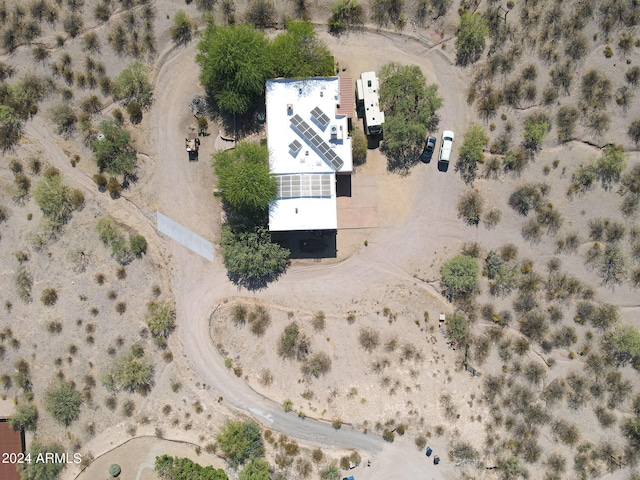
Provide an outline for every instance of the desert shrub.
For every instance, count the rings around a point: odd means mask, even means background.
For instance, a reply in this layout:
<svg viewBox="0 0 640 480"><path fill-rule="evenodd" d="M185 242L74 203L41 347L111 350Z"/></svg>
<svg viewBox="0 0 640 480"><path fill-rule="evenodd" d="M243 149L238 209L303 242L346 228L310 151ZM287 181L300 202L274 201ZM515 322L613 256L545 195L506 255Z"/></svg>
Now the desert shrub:
<svg viewBox="0 0 640 480"><path fill-rule="evenodd" d="M167 302L152 301L147 306L147 311L145 317L146 322L152 335L158 337L167 337L172 332L175 327L175 312L172 306Z"/></svg>
<svg viewBox="0 0 640 480"><path fill-rule="evenodd" d="M315 313L314 316L312 320L312 325L315 331L319 332L320 331L324 330L326 323L325 318L326 320L326 317L323 311L320 311Z"/></svg>
<svg viewBox="0 0 640 480"><path fill-rule="evenodd" d="M251 311L248 316L248 322L252 333L257 336L261 336L265 333L271 322L269 311L265 307L261 305L256 305Z"/></svg>
<svg viewBox="0 0 640 480"><path fill-rule="evenodd" d="M460 20L456 43L456 60L458 64L465 65L473 63L479 59L484 49L485 43L485 38L489 33L489 28L486 19L479 13L475 13L465 10L462 14Z"/></svg>
<svg viewBox="0 0 640 480"><path fill-rule="evenodd" d="M65 467L65 462L26 462L21 465L21 478L28 479L41 479L46 480L59 478L60 473ZM29 447L26 453L29 457L34 459L39 458L61 458L64 454L63 447L56 443L50 444L43 444L38 441L34 441Z"/></svg>
<svg viewBox="0 0 640 480"><path fill-rule="evenodd" d="M401 29L406 19L402 11L404 4L404 0L373 0L370 5L372 17L373 21L380 27L387 26L391 24Z"/></svg>
<svg viewBox="0 0 640 480"><path fill-rule="evenodd" d="M278 355L286 359L295 359L299 361L304 361L311 352L310 342L304 332L300 330L299 326L294 321L284 329L278 343Z"/></svg>
<svg viewBox="0 0 640 480"><path fill-rule="evenodd" d="M475 178L478 163L483 163L484 159L483 149L488 141L487 135L484 129L478 124L473 124L465 131L463 142L461 146L455 168L460 174L463 180L467 183L472 182Z"/></svg>
<svg viewBox="0 0 640 480"><path fill-rule="evenodd" d="M331 368L331 361L330 357L326 354L321 352L321 353L312 354L307 358L301 367L302 374L308 377L314 376L312 377L318 378L321 376L326 374Z"/></svg>
<svg viewBox="0 0 640 480"><path fill-rule="evenodd" d="M59 104L51 108L50 113L51 118L57 127L57 133L64 136L69 137L75 132L77 121L78 119L70 105L66 104Z"/></svg>
<svg viewBox="0 0 640 480"><path fill-rule="evenodd" d="M357 0L337 0L334 4L331 9L332 14L328 22L329 32L335 35L339 35L349 30L359 30L364 24L364 10Z"/></svg>
<svg viewBox="0 0 640 480"><path fill-rule="evenodd" d="M44 305L49 306L55 305L58 299L56 288L48 287L43 290L41 297L41 300Z"/></svg>
<svg viewBox="0 0 640 480"><path fill-rule="evenodd" d="M551 122L547 115L543 113L536 113L527 117L524 122L524 132L523 147L531 154L538 152L540 150L543 139L551 129Z"/></svg>
<svg viewBox="0 0 640 480"><path fill-rule="evenodd" d="M601 181L602 187L606 190L610 190L613 183L618 183L626 166L624 149L620 146L612 145L608 145L604 147L602 155L597 160L594 166L594 171L597 178Z"/></svg>
<svg viewBox="0 0 640 480"><path fill-rule="evenodd" d="M139 257L146 253L147 247L147 242L144 236L140 235L132 235L129 240L129 248L131 252L137 257Z"/></svg>
<svg viewBox="0 0 640 480"><path fill-rule="evenodd" d="M462 219L468 226L477 226L479 223L482 215L483 199L480 192L476 189L465 192L460 198L457 205L458 213L458 218Z"/></svg>
<svg viewBox="0 0 640 480"><path fill-rule="evenodd" d="M76 13L72 13L63 18L63 25L64 31L74 38L80 33L83 28L83 23L82 16Z"/></svg>
<svg viewBox="0 0 640 480"><path fill-rule="evenodd" d="M562 142L566 142L572 139L575 129L575 125L579 115L578 109L570 105L562 105L558 110L556 118L557 126L557 132L558 140Z"/></svg>
<svg viewBox="0 0 640 480"><path fill-rule="evenodd" d="M608 428L612 426L616 421L616 416L610 410L605 408L601 406L599 406L594 409L594 412L598 421L603 428Z"/></svg>
<svg viewBox="0 0 640 480"><path fill-rule="evenodd" d="M353 129L350 133L352 140L352 154L353 164L356 166L361 165L365 163L368 149L367 144L367 139L364 133L361 129Z"/></svg>
<svg viewBox="0 0 640 480"><path fill-rule="evenodd" d="M150 360L146 358L132 346L131 350L128 354L124 354L113 363L102 378L102 382L108 390L114 390L117 388L130 392L138 391L140 393L144 394L149 392L153 385L154 368Z"/></svg>
<svg viewBox="0 0 640 480"><path fill-rule="evenodd" d="M544 315L536 311L529 311L520 321L520 331L526 336L534 341L539 342L543 339L549 328L548 323Z"/></svg>
<svg viewBox="0 0 640 480"><path fill-rule="evenodd" d="M362 328L359 332L358 339L360 344L366 351L370 353L379 346L380 340L379 333L371 328Z"/></svg>
<svg viewBox="0 0 640 480"><path fill-rule="evenodd" d="M74 384L61 381L56 384L49 387L45 394L45 408L57 421L63 425L68 426L78 418L82 400L80 393L76 388Z"/></svg>
<svg viewBox="0 0 640 480"><path fill-rule="evenodd" d="M262 457L264 450L259 428L257 424L253 422L237 422L229 420L223 427L216 437L219 447L225 454L229 464L236 467L243 464L249 459Z"/></svg>
<svg viewBox="0 0 640 480"><path fill-rule="evenodd" d="M25 268L21 267L17 271L14 278L14 282L17 289L18 296L26 303L31 302L32 276L27 272Z"/></svg>
<svg viewBox="0 0 640 480"><path fill-rule="evenodd" d="M558 437L562 443L569 445L575 445L578 441L580 437L580 432L578 428L574 425L567 422L563 420L556 420L552 425L552 431L554 435Z"/></svg>
<svg viewBox="0 0 640 480"><path fill-rule="evenodd" d="M510 207L521 215L527 216L530 211L535 209L542 205L548 188L547 184L526 184L514 191L510 196L508 202Z"/></svg>
<svg viewBox="0 0 640 480"><path fill-rule="evenodd" d="M483 222L486 228L491 229L496 227L501 220L502 214L501 210L494 207L486 213L483 219Z"/></svg>
<svg viewBox="0 0 640 480"><path fill-rule="evenodd" d="M237 304L232 307L231 312L231 318L236 326L242 325L246 322L247 314L247 309L245 305L241 304Z"/></svg>
<svg viewBox="0 0 640 480"><path fill-rule="evenodd" d="M592 69L583 75L581 82L581 101L589 108L598 109L602 109L606 107L612 96L612 88L610 79L604 74L598 70Z"/></svg>
<svg viewBox="0 0 640 480"><path fill-rule="evenodd" d="M502 93L490 85L484 88L483 87L477 102L477 109L480 117L486 120L495 117L495 116L503 101Z"/></svg>
<svg viewBox="0 0 640 480"><path fill-rule="evenodd" d="M579 35L572 36L566 45L565 50L565 54L573 60L577 61L582 59L586 55L588 47L588 42L586 36L583 34L577 34Z"/></svg>
<svg viewBox="0 0 640 480"><path fill-rule="evenodd" d="M251 0L248 5L244 13L245 21L250 24L258 28L270 28L275 24L276 10L273 0Z"/></svg>
<svg viewBox="0 0 640 480"><path fill-rule="evenodd" d="M36 431L39 414L36 405L30 402L25 403L20 403L16 406L14 414L10 417L9 422L11 426L15 430L23 429L30 432Z"/></svg>
<svg viewBox="0 0 640 480"><path fill-rule="evenodd" d="M177 10L173 17L173 24L170 29L171 37L173 41L176 45L186 45L191 41L194 28L193 23L188 13L183 10Z"/></svg>

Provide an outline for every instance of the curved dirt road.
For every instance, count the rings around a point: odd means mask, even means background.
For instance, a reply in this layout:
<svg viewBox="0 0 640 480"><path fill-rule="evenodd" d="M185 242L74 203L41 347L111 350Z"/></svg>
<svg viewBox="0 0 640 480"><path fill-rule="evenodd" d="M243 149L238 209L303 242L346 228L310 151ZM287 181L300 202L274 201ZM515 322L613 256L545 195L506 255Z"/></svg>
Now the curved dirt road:
<svg viewBox="0 0 640 480"><path fill-rule="evenodd" d="M179 319L178 335L189 367L227 403L251 415L265 425L303 441L362 450L373 455L374 468L366 470L366 478L378 479L448 478L453 467L442 464L436 467L406 442L386 443L377 435L367 435L344 427L337 432L328 424L308 419L302 420L252 390L245 382L230 375L209 337L207 319L219 301L234 295L255 296L283 303L292 296L309 297L320 304L353 298L364 292L385 288L390 281L415 281L413 260L427 255L424 247L431 238L446 244L423 220L426 216L445 222L455 216L455 207L446 202L441 205L428 205L420 198L412 208L407 222L399 227L380 227L366 250L340 263L323 266L292 267L281 279L262 291L252 293L239 289L229 282L218 254L212 264L171 241L165 242L173 260L172 282ZM150 117L156 127L150 174L144 190L157 198L158 210L207 239L215 239L220 219L216 217L217 209L211 191L213 180L207 154L213 141L210 137L203 142L199 163L189 163L184 152L184 133L190 121L187 106L190 99L201 93L198 83L198 69L193 59L195 50L194 45L168 54L157 72L155 105ZM437 52L426 56L427 50L422 44L392 35L396 39L389 48L390 59L402 52L407 63L418 63L429 71L429 80L448 86L441 93L445 99L445 106L441 114L448 127L464 125L464 119L455 116L464 110L462 81L452 71L446 58ZM447 185L437 173L428 176L425 169L416 168L413 173L425 187L441 193L441 198L454 198L461 183L457 177L447 176L453 185ZM349 40L353 48L365 48L375 41L375 33L367 33ZM381 61L381 54L370 49L368 55L375 55L374 65ZM438 248L434 242L429 247L429 254Z"/></svg>

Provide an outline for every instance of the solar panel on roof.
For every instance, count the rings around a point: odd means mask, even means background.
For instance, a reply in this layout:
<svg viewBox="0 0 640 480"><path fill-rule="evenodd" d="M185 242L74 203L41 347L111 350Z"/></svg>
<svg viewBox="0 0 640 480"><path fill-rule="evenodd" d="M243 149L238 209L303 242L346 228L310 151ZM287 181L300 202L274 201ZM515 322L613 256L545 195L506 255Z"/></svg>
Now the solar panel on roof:
<svg viewBox="0 0 640 480"><path fill-rule="evenodd" d="M320 125L322 129L327 128L325 127L329 125L330 121L329 117L318 107L316 107L311 111L311 115L314 119L318 125Z"/></svg>
<svg viewBox="0 0 640 480"><path fill-rule="evenodd" d="M294 156L296 156L299 152L302 147L301 143L296 140L294 140L289 146L291 154Z"/></svg>
<svg viewBox="0 0 640 480"><path fill-rule="evenodd" d="M320 154L326 162L336 170L340 169L345 164L317 133L297 114L290 118L291 126L298 132L298 134Z"/></svg>
<svg viewBox="0 0 640 480"><path fill-rule="evenodd" d="M331 197L331 184L332 174L297 174L293 175L282 175L276 176L278 187L278 199L303 198L324 198Z"/></svg>

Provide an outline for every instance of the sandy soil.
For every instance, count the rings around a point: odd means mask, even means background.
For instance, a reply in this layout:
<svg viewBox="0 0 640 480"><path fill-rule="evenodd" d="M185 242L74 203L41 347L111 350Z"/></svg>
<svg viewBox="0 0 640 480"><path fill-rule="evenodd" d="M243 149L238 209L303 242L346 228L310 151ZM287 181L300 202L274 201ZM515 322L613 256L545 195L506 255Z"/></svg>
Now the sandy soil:
<svg viewBox="0 0 640 480"><path fill-rule="evenodd" d="M583 197L569 202L564 195L573 167L598 155L598 150L579 141L558 147L552 130L543 151L521 179L503 175L497 180L476 180L488 206L497 206L504 215L497 229L467 227L457 218L456 203L465 186L451 165L448 172L438 172L434 165L417 165L406 178L387 173L380 151L371 151L363 171L376 176L379 228L339 232L337 261L296 261L279 281L262 291L248 292L230 284L218 253L212 265L154 231L153 212L157 209L205 238L215 241L220 227L220 208L212 193L214 182L207 156L214 151L217 130L203 140L199 163L189 163L183 150L183 136L193 120L186 104L203 90L198 85L194 43L178 50L168 45L169 18L182 5L164 0L157 2L155 29L160 52L154 62L154 105L140 126L131 126L141 157L140 180L116 202L97 192L90 177L96 170L79 138L66 141L55 135L46 118L47 103L27 126L24 153L39 155L62 171L67 182L84 193L88 203L66 228L68 234L39 253L30 249L34 274L34 302L26 306L13 299L13 310L0 312L0 326L11 325L21 348L8 350L3 361L6 371L21 356L32 361L36 398L40 398L54 372L50 358L64 357L71 341L81 345L86 334L75 322L77 318L96 323L95 344L81 347L78 356L62 366L66 377L81 383L84 374L109 361L106 349L119 333L126 338L125 347L139 338L143 312L153 283L161 284L165 297L175 299L179 328L168 344L176 359L166 365L147 339L141 339L157 361L156 386L149 397L130 396L137 403L134 417L126 419L118 412L126 397L120 395L116 414L103 407L104 389L99 385L65 441L69 449L78 444L98 457L134 434L152 435L156 427L162 428L166 437L203 444L232 412L249 413L274 430L285 431L306 444L332 445L331 457L339 458L341 448L358 447L373 461L375 468L358 467L357 479L454 478L458 472L445 458L450 440L461 438L480 445L483 435L478 416L486 418L486 408L470 396L479 397L479 380L456 370L456 353L448 349L435 324L438 312L452 312L438 293L437 277L441 263L458 252L463 243L478 241L486 251L512 241L542 271L547 258L560 256L563 268L596 288L596 299L620 305L624 320L638 324L636 292L626 285L612 290L600 287L596 274L583 266L581 255L588 248L586 220L600 216L618 216L618 198L597 188ZM319 27L318 36L329 45L345 74L356 78L362 70L374 70L391 60L420 65L429 82L438 82L444 101L439 129L454 129L460 139L469 122L478 118L465 101L472 70L453 67L451 41L458 18L453 7L449 15L422 28L412 24L403 33L369 30L335 39ZM581 239L580 255L556 255L552 237L530 246L519 234L524 220L506 205L508 194L525 181L547 181L551 186L550 201L561 207L565 220L561 233L577 230ZM289 310L313 338L314 350L327 352L332 358L331 374L308 385L299 381L299 365L281 361L275 352L277 337L289 320ZM93 236L94 219L106 213L147 238L150 246L147 258L133 262L124 281L114 280L115 262ZM25 206L13 205L10 199L11 172L2 169L2 204L10 206L10 228L3 228L3 291L10 291L17 263L10 255L21 247L41 217L32 201ZM423 361L400 363L396 353L365 353L357 344L357 331L365 325L379 329L382 342L397 335L400 344L411 341L423 355ZM270 306L273 323L264 337L256 340L246 329L236 329L228 320L228 307L238 300L248 305L258 302ZM373 431L376 423L399 419L409 425L408 434L387 445L376 435L362 435L345 425L339 432L311 418L339 419ZM436 425L445 425L445 436L428 440L445 461L436 470L413 445L412 436L434 431ZM85 25L99 34L104 48L100 57L110 75L116 75L127 62L112 53L106 41L109 26L96 26L85 7ZM368 368L375 356L390 356L389 378L400 383L394 395L380 386L381 379ZM65 260L65 251L78 245L90 248L90 262L85 274L74 274ZM623 127L637 110L637 105L615 115L609 135L596 141L627 142ZM7 59L21 71L47 72L45 65L33 66L26 46ZM567 350L553 351L555 361L548 380L581 366L567 359ZM62 299L50 310L38 303L40 289L54 281ZM63 319L63 335L32 341L50 318ZM606 70L621 59L602 60L602 45L596 42L584 62ZM243 368L243 379L227 370L209 335ZM57 425L45 413L37 434L44 439L61 439ZM117 317L105 293L112 288L127 302L127 314ZM580 428L602 439L610 435L585 414L579 418ZM446 420L440 400L442 393L449 393L461 418ZM325 331L315 334L308 321L319 309L328 315ZM285 414L279 404L288 398L310 418L301 421L294 413ZM65 45L79 68L83 57L79 38ZM494 351L480 368L483 373L500 370L501 362ZM101 311L95 321L87 315L87 306L72 293L78 291ZM267 389L256 378L264 367L274 372L274 383ZM314 6L313 19L323 23L328 15L328 2ZM97 288L92 277L97 270L107 272L108 284ZM490 298L483 279L481 302L495 301L498 308L508 301ZM506 112L515 125L530 109ZM69 155L78 152L83 159L76 169L69 164ZM560 166L546 175L541 168L558 158ZM387 307L398 316L391 324L382 311ZM311 401L300 398L306 387L315 391ZM543 438L544 448L560 448L548 436ZM87 423L97 424L95 438L86 433ZM344 318L353 310L357 321L349 326ZM156 450L144 444L137 448L141 455ZM480 335L487 325L477 322L473 333ZM184 387L172 393L171 384L180 379ZM173 409L165 418L159 411L168 403ZM571 318L572 304L563 305L566 319ZM54 50L53 29L47 29L48 42ZM205 413L195 414L195 402L201 402ZM637 388L637 375L624 371ZM634 151L628 164L636 164L640 158ZM505 129L498 119L494 137ZM578 140L594 140L580 130ZM423 311L429 311L429 324L422 322ZM72 478L78 470L69 468L65 478ZM538 90L545 84L540 74ZM573 412L557 411L559 417ZM32 317L35 322L17 322ZM586 329L577 329L581 339Z"/></svg>

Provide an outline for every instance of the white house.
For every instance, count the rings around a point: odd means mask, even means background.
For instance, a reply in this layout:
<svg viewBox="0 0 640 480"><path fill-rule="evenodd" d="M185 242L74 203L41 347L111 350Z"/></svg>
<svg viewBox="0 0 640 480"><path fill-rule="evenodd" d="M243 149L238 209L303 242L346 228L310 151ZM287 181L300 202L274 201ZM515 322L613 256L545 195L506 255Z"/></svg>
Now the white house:
<svg viewBox="0 0 640 480"><path fill-rule="evenodd" d="M269 207L269 230L274 231L325 230L337 230L336 175L352 173L352 155L347 112L353 110L353 90L350 80L336 77L324 77L297 80L291 79L278 79L268 80L266 86L266 114L270 172L276 177L278 184L278 196ZM341 106L341 83L344 98L351 103L347 108Z"/></svg>

